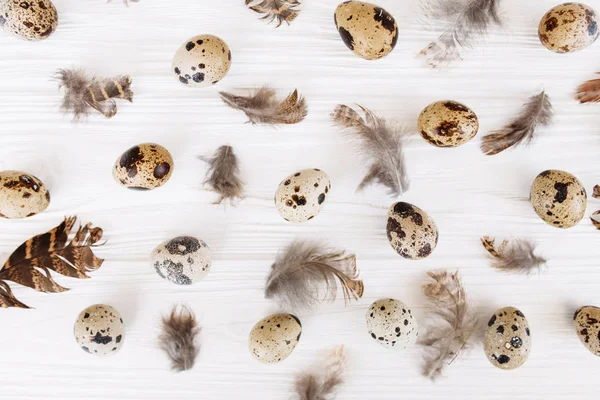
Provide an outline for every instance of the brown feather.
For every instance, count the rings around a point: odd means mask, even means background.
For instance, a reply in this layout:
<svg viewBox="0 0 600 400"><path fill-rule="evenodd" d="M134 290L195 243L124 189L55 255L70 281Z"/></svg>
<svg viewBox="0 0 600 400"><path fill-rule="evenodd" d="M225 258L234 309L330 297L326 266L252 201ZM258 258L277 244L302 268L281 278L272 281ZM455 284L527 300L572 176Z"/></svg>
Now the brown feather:
<svg viewBox="0 0 600 400"><path fill-rule="evenodd" d="M433 311L429 314L425 334L419 338L419 343L424 348L424 362L423 375L433 380L440 377L445 367L454 361L461 351L467 348L477 323L477 317L467 300L465 291L458 276L458 272L452 274L445 271L427 273L434 282L424 285L424 293L433 307Z"/></svg>
<svg viewBox="0 0 600 400"><path fill-rule="evenodd" d="M298 400L334 400L337 388L344 382L343 376L346 363L346 357L344 353L344 347L340 346L329 353L326 358L310 371L304 372L297 377L294 386L294 390L297 395Z"/></svg>
<svg viewBox="0 0 600 400"><path fill-rule="evenodd" d="M299 95L296 89L286 99L282 100L278 99L274 90L267 87L262 87L250 96L237 96L224 92L220 92L221 98L226 104L235 109L243 111L248 117L251 124L270 124L274 125L283 124L295 124L300 122L307 116L307 109L305 99Z"/></svg>
<svg viewBox="0 0 600 400"><path fill-rule="evenodd" d="M363 282L358 279L358 274L355 255L349 255L342 251L327 251L323 245L315 242L301 241L295 241L290 244L277 256L267 280L265 291L265 298L274 298L281 304L295 309L310 308L322 301L335 301L338 289L337 280L341 285L345 302L362 297L364 290Z"/></svg>
<svg viewBox="0 0 600 400"><path fill-rule="evenodd" d="M300 14L298 8L301 3L297 0L245 0L245 4L252 10L260 14L264 14L261 19L269 20L269 22L278 21L277 28L285 21L288 25Z"/></svg>
<svg viewBox="0 0 600 400"><path fill-rule="evenodd" d="M592 197L596 198L600 198L600 185L595 185L593 189L593 192Z"/></svg>
<svg viewBox="0 0 600 400"><path fill-rule="evenodd" d="M513 146L530 143L534 138L536 130L538 126L546 126L551 123L553 116L553 108L548 96L543 90L541 93L530 98L517 118L504 128L493 132L482 139L481 148L486 155L495 155Z"/></svg>
<svg viewBox="0 0 600 400"><path fill-rule="evenodd" d="M547 260L535 254L535 245L530 239L515 239L511 241L505 240L497 247L495 245L495 238L486 236L481 239L482 244L493 259L492 267L501 271L515 273L519 273L529 275L535 271L539 271L542 266L546 263Z"/></svg>
<svg viewBox="0 0 600 400"><path fill-rule="evenodd" d="M232 147L228 146L220 146L212 157L199 157L204 161L210 165L206 175L205 184L209 184L214 191L221 196L214 204L219 204L224 200L231 200L243 198L243 189L244 185L240 177L238 162L237 158L233 151Z"/></svg>
<svg viewBox="0 0 600 400"><path fill-rule="evenodd" d="M600 210L598 210L594 212L590 218L592 223L596 228L600 230Z"/></svg>
<svg viewBox="0 0 600 400"><path fill-rule="evenodd" d="M592 79L594 80L589 80L583 83L577 88L577 92L575 98L581 103L596 102L600 102L600 79Z"/></svg>
<svg viewBox="0 0 600 400"><path fill-rule="evenodd" d="M196 343L196 336L201 330L198 326L195 316L192 310L185 306L178 307L174 307L169 315L162 318L161 333L159 337L160 348L165 351L171 361L171 370L178 372L191 369L194 365L199 349Z"/></svg>

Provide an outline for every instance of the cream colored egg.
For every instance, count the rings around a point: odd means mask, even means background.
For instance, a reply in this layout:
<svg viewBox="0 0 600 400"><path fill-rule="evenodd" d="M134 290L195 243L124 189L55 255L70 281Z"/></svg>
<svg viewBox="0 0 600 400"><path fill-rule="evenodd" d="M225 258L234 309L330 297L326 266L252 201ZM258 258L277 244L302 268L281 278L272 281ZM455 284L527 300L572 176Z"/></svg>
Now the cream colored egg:
<svg viewBox="0 0 600 400"><path fill-rule="evenodd" d="M398 254L407 259L416 260L422 259L427 257L435 250L438 240L438 229L433 219L423 210L411 204L403 202L399 202L392 205L388 212L386 231L390 244Z"/></svg>
<svg viewBox="0 0 600 400"><path fill-rule="evenodd" d="M83 350L93 355L102 356L110 355L119 350L123 344L124 334L124 326L123 321L118 311L109 305L97 304L89 307L82 311L77 318L74 327L74 334L77 342Z"/></svg>
<svg viewBox="0 0 600 400"><path fill-rule="evenodd" d="M581 182L577 178L571 174L560 170L548 170L539 174L535 179L531 187L530 200L533 207L540 218L550 225L560 228L569 228L574 226L579 223L584 216L587 206L587 193Z"/></svg>
<svg viewBox="0 0 600 400"><path fill-rule="evenodd" d="M382 346L391 349L402 350L414 345L418 336L417 320L413 317L411 309L402 302L395 299L381 299L373 302L366 314L366 323L368 332L372 339Z"/></svg>
<svg viewBox="0 0 600 400"><path fill-rule="evenodd" d="M56 29L58 21L58 13L53 3L49 0L0 0L0 26L5 30L26 40L43 40L50 36Z"/></svg>
<svg viewBox="0 0 600 400"><path fill-rule="evenodd" d="M438 147L456 147L464 144L471 140L478 133L479 125L478 119L475 113L466 106L455 101L445 100L433 103L427 106L420 114L418 120L418 128L423 138L431 144Z"/></svg>
<svg viewBox="0 0 600 400"><path fill-rule="evenodd" d="M117 159L113 168L113 176L115 180L123 186L130 189L143 190L148 190L157 188L163 185L168 181L172 174L174 165L172 157L168 150L158 144L150 143L144 143L130 148Z"/></svg>
<svg viewBox="0 0 600 400"><path fill-rule="evenodd" d="M46 186L35 176L19 171L2 171L0 174L0 217L12 219L29 217L44 211L48 206L50 202L50 194Z"/></svg>
<svg viewBox="0 0 600 400"><path fill-rule="evenodd" d="M592 306L584 306L576 311L574 315L574 324L576 332L582 343L591 353L597 356L600 356L600 308Z"/></svg>
<svg viewBox="0 0 600 400"><path fill-rule="evenodd" d="M227 44L221 38L211 35L199 35L191 38L187 41L178 49L173 58L172 65L172 71L181 83L191 87L204 87L214 85L223 79L227 74L231 65L231 52Z"/></svg>
<svg viewBox="0 0 600 400"><path fill-rule="evenodd" d="M508 370L517 368L524 364L528 357L531 350L531 334L527 319L522 312L513 307L506 307L497 311L490 319L484 336L484 351L489 361L495 366L501 369Z"/></svg>
<svg viewBox="0 0 600 400"><path fill-rule="evenodd" d="M210 249L204 241L190 236L180 236L161 243L152 251L152 265L159 276L174 283L182 285L189 285L197 282L207 276L210 270L212 261L212 254Z"/></svg>
<svg viewBox="0 0 600 400"><path fill-rule="evenodd" d="M290 355L297 345L301 335L302 327L300 320L295 316L288 314L276 314L263 319L256 324L251 331L249 337L249 348L253 356L260 361L264 363L276 363L282 361Z"/></svg>
<svg viewBox="0 0 600 400"><path fill-rule="evenodd" d="M331 186L330 179L326 173L318 169L305 169L289 176L282 181L278 187L275 196L275 206L282 217L286 220L292 222L304 222L312 219L318 215L324 204L330 192Z"/></svg>
<svg viewBox="0 0 600 400"><path fill-rule="evenodd" d="M564 3L553 8L544 15L540 22L538 30L539 39L544 46L550 50L557 53L566 53L579 51L585 49L596 41L600 32L598 29L598 16L594 9L584 4L578 3Z"/></svg>

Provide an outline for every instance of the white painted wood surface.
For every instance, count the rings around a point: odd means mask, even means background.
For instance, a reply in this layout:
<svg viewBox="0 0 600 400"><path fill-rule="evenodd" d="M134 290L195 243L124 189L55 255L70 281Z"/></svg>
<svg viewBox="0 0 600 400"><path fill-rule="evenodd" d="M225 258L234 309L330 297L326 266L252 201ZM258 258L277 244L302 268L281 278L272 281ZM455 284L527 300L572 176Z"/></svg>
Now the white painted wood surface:
<svg viewBox="0 0 600 400"><path fill-rule="evenodd" d="M180 0L176 2L144 0L126 7L118 0L106 5L102 0L54 0L61 17L58 31L47 42L27 43L0 32L0 169L21 169L40 177L51 188L52 202L46 212L26 220L0 220L0 254L4 260L21 242L58 224L65 215L76 215L103 228L108 243L96 252L107 260L89 281L56 278L72 291L48 295L12 284L16 296L36 310L0 309L0 399L289 399L294 375L335 344L344 344L350 356L348 383L340 389L337 399L587 399L597 395L598 360L580 344L570 320L577 306L600 303L599 236L587 217L576 227L565 232L548 226L535 215L528 201L530 183L541 170L556 168L574 173L589 190L600 181L598 166L600 105L580 105L572 98L575 87L599 70L600 43L578 54L556 55L543 48L537 38L537 22L556 0L501 1L507 23L448 70L430 70L414 55L439 33L442 25L423 26L417 0L378 0L396 18L401 32L397 47L387 58L370 63L351 54L337 35L332 16L337 0L304 0L302 13L292 25L275 29L261 21L238 0ZM433 384L420 375L421 358L417 348L398 354L378 346L366 332L364 314L372 301L388 295L410 304L422 322L427 309L420 287L426 280L426 270L459 267L469 294L486 320L500 306L515 305L527 315L532 329L533 347L529 362L511 373L490 366L479 345L456 360L439 383ZM385 214L392 201L380 187L354 193L366 166L357 159L356 146L331 125L328 115L337 103L358 103L414 127L419 111L430 102L449 98L468 104L480 117L481 131L475 141L456 149L438 149L415 137L406 153L412 188L402 199L417 205L434 217L440 230L440 244L432 256L421 262L404 261L390 247L385 236ZM247 334L255 322L279 308L262 297L263 281L278 250L294 238L314 237L356 253L366 288L364 299L345 307L341 301L300 315L304 326L302 340L290 358L277 365L260 365L247 351ZM60 95L51 76L57 68L81 67L102 75L126 73L133 75L134 104L119 103L118 114L111 121L95 115L76 125L58 111ZM244 116L221 103L218 90L242 90L270 83L284 94L296 88L308 98L309 115L302 124L277 128L247 125ZM205 32L225 39L233 52L232 70L217 87L193 90L180 85L170 72L172 54L188 37ZM487 158L477 148L482 135L508 121L529 95L544 87L557 109L555 124L543 132L533 146ZM161 241L180 234L198 235L214 249L213 269L205 281L183 289L160 279L148 263L151 250ZM272 198L278 183L291 172L314 166L329 173L334 187L321 215L307 224L289 225L276 213ZM170 149L176 162L173 176L166 186L153 192L130 192L112 181L111 164L127 147L152 140ZM203 326L201 354L194 370L174 375L156 344L159 317L175 303L187 303L194 308ZM120 310L126 323L126 343L118 355L103 360L81 352L72 336L72 325L80 310L94 303L108 303ZM550 262L546 273L529 278L501 275L491 269L478 239L484 234L533 237ZM240 157L248 195L237 207L212 205L215 195L200 185L206 168L196 156L210 153L224 143L232 144ZM600 202L590 199L588 215L600 207ZM600 10L599 0L589 0L588 4Z"/></svg>

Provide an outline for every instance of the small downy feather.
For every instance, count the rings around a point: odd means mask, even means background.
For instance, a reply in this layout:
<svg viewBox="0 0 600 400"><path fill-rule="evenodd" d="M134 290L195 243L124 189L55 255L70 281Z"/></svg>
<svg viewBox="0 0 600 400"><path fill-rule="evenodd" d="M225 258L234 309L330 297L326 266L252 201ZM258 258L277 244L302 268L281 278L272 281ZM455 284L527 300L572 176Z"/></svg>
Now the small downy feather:
<svg viewBox="0 0 600 400"><path fill-rule="evenodd" d="M428 316L428 322L425 333L419 340L419 344L423 346L424 352L424 362L423 375L433 380L440 377L445 367L453 362L462 350L467 348L477 324L477 317L467 300L466 293L458 276L458 272L452 273L445 271L427 273L433 282L423 286L425 294L434 309Z"/></svg>
<svg viewBox="0 0 600 400"><path fill-rule="evenodd" d="M283 124L295 124L300 122L306 117L307 113L306 101L303 97L299 95L297 90L295 90L283 100L277 98L275 90L268 87L262 87L253 94L249 96L238 96L224 92L219 92L223 101L232 108L243 111L247 116L251 124L270 124L274 125Z"/></svg>
<svg viewBox="0 0 600 400"><path fill-rule="evenodd" d="M178 372L191 369L194 365L196 357L199 351L195 341L197 335L200 331L194 314L192 310L185 306L175 306L169 315L162 318L161 331L159 338L160 347L165 351L171 361L171 370Z"/></svg>
<svg viewBox="0 0 600 400"><path fill-rule="evenodd" d="M511 273L519 273L529 275L535 271L539 271L542 266L546 263L547 260L535 254L536 244L529 239L521 238L517 238L510 241L504 239L499 246L495 247L495 238L486 236L481 239L482 244L493 259L492 267L498 270Z"/></svg>
<svg viewBox="0 0 600 400"><path fill-rule="evenodd" d="M583 83L577 88L577 92L575 98L581 103L596 102L600 102L600 79L592 79L594 80L589 80Z"/></svg>
<svg viewBox="0 0 600 400"><path fill-rule="evenodd" d="M132 82L131 77L127 75L119 76L112 78L100 78L87 76L83 70L67 69L60 69L57 73L57 79L60 83L58 88L64 88L64 96L62 106L63 111L74 113L74 120L78 120L82 116L87 116L92 108L100 112L107 118L113 117L117 112L116 98L122 99L132 102L133 94L130 88Z"/></svg>
<svg viewBox="0 0 600 400"><path fill-rule="evenodd" d="M359 106L365 115L365 120L353 109L344 105L338 105L331 116L335 124L345 129L354 136L356 136L362 140L361 152L365 154L370 161L369 171L358 186L359 191L373 183L378 183L387 187L391 196L399 196L409 189L409 181L406 171L403 150L403 138L408 135L408 131L400 126L394 126L364 107Z"/></svg>
<svg viewBox="0 0 600 400"><path fill-rule="evenodd" d="M261 19L269 20L269 22L278 21L277 27L281 26L285 21L288 25L298 16L299 12L298 8L301 3L297 0L245 0L245 4L252 10L263 15Z"/></svg>
<svg viewBox="0 0 600 400"><path fill-rule="evenodd" d="M342 345L332 350L327 357L312 369L297 376L294 387L297 400L334 400L337 388L344 382L344 371L346 363L346 356Z"/></svg>
<svg viewBox="0 0 600 400"><path fill-rule="evenodd" d="M434 68L446 66L453 61L459 60L464 49L471 47L474 37L485 34L492 25L502 25L498 12L498 0L425 0L423 8L427 18L448 21L448 28L437 39L420 52L419 56L426 57L428 64Z"/></svg>
<svg viewBox="0 0 600 400"><path fill-rule="evenodd" d="M338 280L341 287L346 303L352 298L356 300L362 296L364 291L364 284L358 277L355 254L347 254L343 251L327 251L324 245L316 242L302 241L297 240L288 245L277 257L268 277L265 289L265 298L274 299L282 305L295 310L314 307L318 302L335 300L338 290Z"/></svg>
<svg viewBox="0 0 600 400"><path fill-rule="evenodd" d="M507 126L499 130L492 132L482 139L481 148L486 155L495 155L513 146L530 143L534 138L535 133L538 126L546 126L551 123L553 115L553 108L548 96L543 90L541 93L530 98L517 118Z"/></svg>
<svg viewBox="0 0 600 400"><path fill-rule="evenodd" d="M237 158L231 146L220 146L212 157L201 157L199 158L209 164L209 166L204 183L210 185L213 191L221 196L214 204L219 204L224 200L228 200L232 201L243 198L243 189L244 185L240 177L240 173Z"/></svg>

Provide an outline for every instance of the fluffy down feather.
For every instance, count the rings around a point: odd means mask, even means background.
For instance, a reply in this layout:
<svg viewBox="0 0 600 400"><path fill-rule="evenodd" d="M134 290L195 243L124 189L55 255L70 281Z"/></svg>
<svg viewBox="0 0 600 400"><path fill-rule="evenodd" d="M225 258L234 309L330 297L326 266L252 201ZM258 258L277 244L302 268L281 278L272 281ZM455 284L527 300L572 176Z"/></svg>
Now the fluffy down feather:
<svg viewBox="0 0 600 400"><path fill-rule="evenodd" d="M299 95L296 89L286 99L282 100L278 99L274 90L268 87L263 87L250 96L237 96L224 92L220 92L221 98L226 104L235 109L243 111L248 117L251 124L270 124L274 125L283 124L295 124L300 122L306 117L307 113L306 101L303 97Z"/></svg>
<svg viewBox="0 0 600 400"><path fill-rule="evenodd" d="M333 400L336 394L336 390L344 381L343 376L346 362L346 358L343 346L340 346L329 353L327 357L311 370L300 374L296 379L294 389L298 400Z"/></svg>
<svg viewBox="0 0 600 400"><path fill-rule="evenodd" d="M167 354L171 361L171 369L178 372L191 369L194 365L199 349L196 345L195 340L196 336L200 331L194 313L185 305L180 307L174 307L169 316L162 317L162 331L159 337L160 346Z"/></svg>
<svg viewBox="0 0 600 400"><path fill-rule="evenodd" d="M261 19L269 20L269 22L278 21L277 28L285 21L288 25L299 15L299 10L297 9L300 4L299 0L245 0L245 4L252 10L260 14L264 14Z"/></svg>
<svg viewBox="0 0 600 400"><path fill-rule="evenodd" d="M527 274L528 275L540 269L546 262L546 259L535 254L535 245L531 240L522 238L513 239L512 241L504 240L497 248L495 245L495 239L491 237L486 236L481 239L482 244L493 259L492 267L501 271L507 272Z"/></svg>
<svg viewBox="0 0 600 400"><path fill-rule="evenodd" d="M209 164L209 168L206 175L205 183L210 185L213 191L221 196L214 204L219 204L224 200L242 199L243 195L243 183L239 175L240 175L237 157L236 157L231 146L220 146L212 157L201 157L199 158Z"/></svg>

